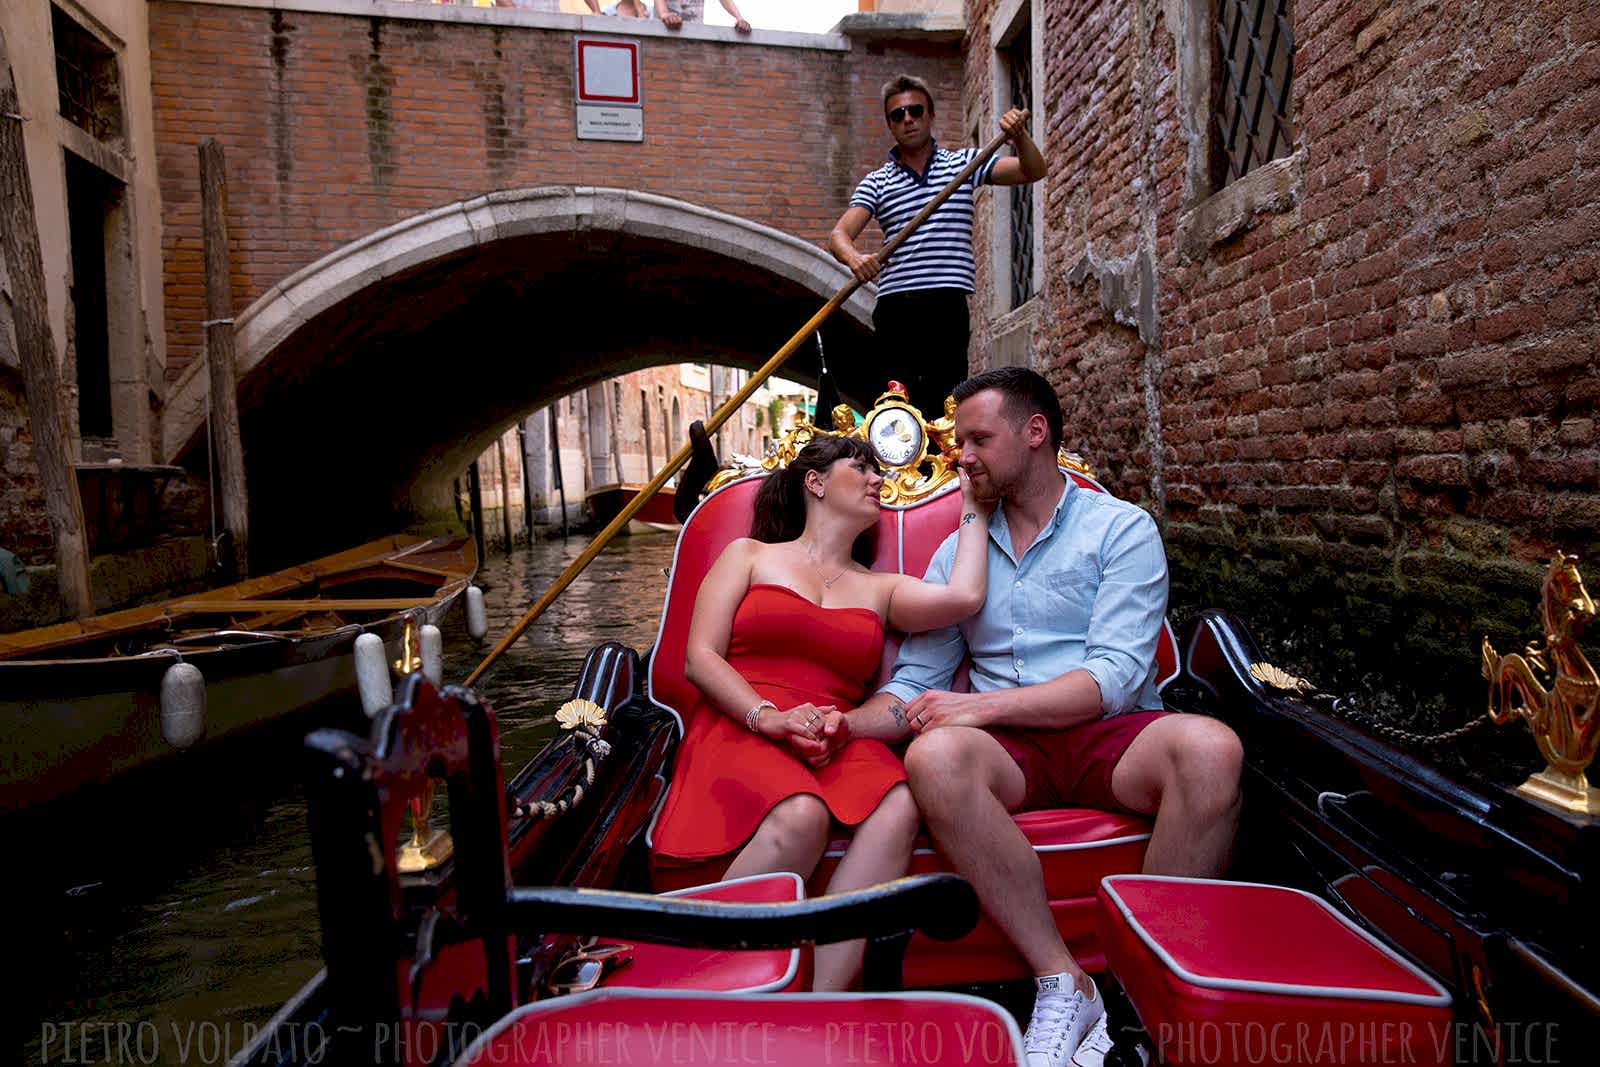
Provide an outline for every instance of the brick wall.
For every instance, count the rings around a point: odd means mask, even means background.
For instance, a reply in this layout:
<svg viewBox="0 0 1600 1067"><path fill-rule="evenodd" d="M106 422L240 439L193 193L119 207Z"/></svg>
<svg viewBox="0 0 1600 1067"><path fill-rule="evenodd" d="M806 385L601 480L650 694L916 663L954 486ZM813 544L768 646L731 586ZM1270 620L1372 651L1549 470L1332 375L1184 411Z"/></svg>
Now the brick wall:
<svg viewBox="0 0 1600 1067"><path fill-rule="evenodd" d="M1061 389L1072 438L1116 489L1160 514L1174 571L1174 604L1228 604L1308 641L1455 664L1463 691L1476 688L1475 633L1533 636L1539 565L1558 545L1600 556L1600 327L1596 324L1600 229L1600 9L1585 1L1367 4L1336 0L1297 2L1294 106L1300 153L1217 197L1193 176L1207 98L1196 62L1215 46L1185 41L1185 18L1207 11L1207 0L1141 0L1125 5L1078 0L1040 0L1045 59L1041 79L1049 168L1045 215L1046 283L1032 329L1035 361ZM966 93L989 127L990 50L975 44L966 52ZM987 42L993 0L968 3L969 42Z"/></svg>
<svg viewBox="0 0 1600 1067"><path fill-rule="evenodd" d="M196 145L205 134L217 135L228 151L235 304L241 309L283 277L347 242L419 212L498 189L564 184L630 187L720 209L822 244L860 174L877 165L891 142L879 111L878 87L901 68L921 73L952 101L958 97L960 62L953 45L859 41L848 51L642 36L645 143L604 143L574 139L572 32L506 24L361 18L344 15L157 2L149 10L167 278L168 374L173 379L198 355L203 302Z"/></svg>

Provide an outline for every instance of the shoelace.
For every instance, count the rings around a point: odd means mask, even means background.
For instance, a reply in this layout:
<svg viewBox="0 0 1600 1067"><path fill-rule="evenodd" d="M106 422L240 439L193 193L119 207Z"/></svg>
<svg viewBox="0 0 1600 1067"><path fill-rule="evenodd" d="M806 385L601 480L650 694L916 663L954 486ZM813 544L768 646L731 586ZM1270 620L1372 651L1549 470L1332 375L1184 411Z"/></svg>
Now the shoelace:
<svg viewBox="0 0 1600 1067"><path fill-rule="evenodd" d="M1046 1052L1053 1046L1059 1046L1074 1023L1082 1003L1080 996L1049 996L1037 998L1025 1041L1025 1052Z"/></svg>

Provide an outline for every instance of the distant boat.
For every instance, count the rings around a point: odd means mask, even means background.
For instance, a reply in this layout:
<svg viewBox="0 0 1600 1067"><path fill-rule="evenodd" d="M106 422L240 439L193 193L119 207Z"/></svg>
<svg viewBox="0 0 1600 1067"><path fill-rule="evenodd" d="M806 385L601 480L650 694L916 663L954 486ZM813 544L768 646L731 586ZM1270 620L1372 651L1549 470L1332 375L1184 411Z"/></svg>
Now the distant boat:
<svg viewBox="0 0 1600 1067"><path fill-rule="evenodd" d="M162 689L168 670L181 661L197 668L205 680L204 739L211 740L267 722L355 688L353 644L362 632L378 633L392 659L401 655L406 628L437 622L468 585L478 563L472 539L396 535L283 571L189 596L28 631L0 634L0 813L12 811L149 764L176 751L164 734Z"/></svg>
<svg viewBox="0 0 1600 1067"><path fill-rule="evenodd" d="M669 532L676 533L681 527L674 514L675 490L669 485L661 490L644 505L629 524L628 533ZM585 498L591 514L602 527L616 517L644 488L642 484L626 483L613 483L590 490Z"/></svg>

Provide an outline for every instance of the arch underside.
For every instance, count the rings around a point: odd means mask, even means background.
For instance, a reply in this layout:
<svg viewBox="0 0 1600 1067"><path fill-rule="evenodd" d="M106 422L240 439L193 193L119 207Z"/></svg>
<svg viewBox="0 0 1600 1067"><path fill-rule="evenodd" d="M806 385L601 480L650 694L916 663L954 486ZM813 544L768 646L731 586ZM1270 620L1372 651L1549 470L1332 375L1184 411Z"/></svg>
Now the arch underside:
<svg viewBox="0 0 1600 1067"><path fill-rule="evenodd" d="M757 369L844 283L845 275L823 252L776 231L662 198L624 193L592 200L601 208L573 214L574 190L525 192L523 204L559 205L557 225L471 229L471 201L389 228L286 279L239 317L239 400L250 496L253 543L297 557L394 528L413 516L449 508L451 482L497 435L527 413L590 383L645 366L693 361ZM878 358L871 341L869 298L859 293L822 327L829 367L845 398L868 405L888 379L906 373ZM169 406L169 449L203 468L204 378L192 370L173 390L180 402ZM781 373L814 384L818 368L816 346L807 342ZM417 241L415 231L453 213L468 220L452 240Z"/></svg>

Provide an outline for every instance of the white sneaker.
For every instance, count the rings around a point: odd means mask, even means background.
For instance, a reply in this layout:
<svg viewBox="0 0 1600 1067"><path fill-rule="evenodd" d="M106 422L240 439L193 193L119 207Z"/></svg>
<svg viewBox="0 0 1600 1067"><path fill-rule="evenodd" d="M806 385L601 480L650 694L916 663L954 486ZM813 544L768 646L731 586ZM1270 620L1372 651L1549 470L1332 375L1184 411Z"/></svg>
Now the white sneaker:
<svg viewBox="0 0 1600 1067"><path fill-rule="evenodd" d="M1069 1067L1075 1053L1091 1030L1104 1016L1104 1004L1092 982L1088 996L1075 988L1070 977L1064 974L1036 978L1036 1001L1023 1044L1026 1067Z"/></svg>
<svg viewBox="0 0 1600 1067"><path fill-rule="evenodd" d="M1107 1018L1103 1013L1095 1022L1078 1047L1071 1060L1072 1067L1103 1067L1104 1059L1114 1045L1107 1024Z"/></svg>

